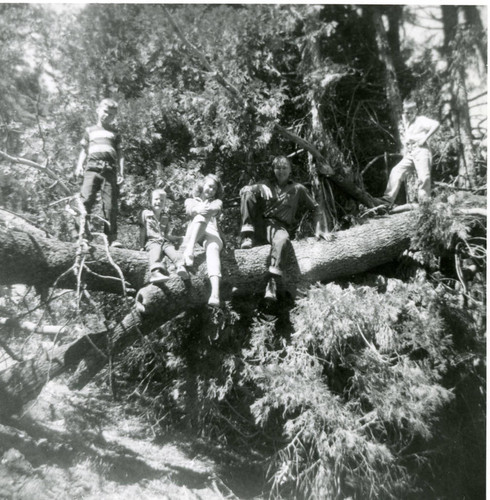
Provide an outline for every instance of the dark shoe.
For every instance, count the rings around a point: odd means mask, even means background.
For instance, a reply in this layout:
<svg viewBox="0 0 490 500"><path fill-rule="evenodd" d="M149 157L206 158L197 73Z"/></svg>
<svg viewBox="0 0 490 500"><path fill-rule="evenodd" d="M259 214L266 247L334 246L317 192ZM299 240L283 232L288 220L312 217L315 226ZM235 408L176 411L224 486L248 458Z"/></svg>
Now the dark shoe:
<svg viewBox="0 0 490 500"><path fill-rule="evenodd" d="M240 247L242 249L251 249L253 246L253 242L251 237L244 237L242 240Z"/></svg>
<svg viewBox="0 0 490 500"><path fill-rule="evenodd" d="M267 284L267 285L264 297L267 300L276 301L277 299L277 288L275 280L272 278L270 278Z"/></svg>
<svg viewBox="0 0 490 500"><path fill-rule="evenodd" d="M151 274L149 282L153 284L162 283L167 281L170 279L169 276L165 275L159 271L158 270L156 271L152 271Z"/></svg>

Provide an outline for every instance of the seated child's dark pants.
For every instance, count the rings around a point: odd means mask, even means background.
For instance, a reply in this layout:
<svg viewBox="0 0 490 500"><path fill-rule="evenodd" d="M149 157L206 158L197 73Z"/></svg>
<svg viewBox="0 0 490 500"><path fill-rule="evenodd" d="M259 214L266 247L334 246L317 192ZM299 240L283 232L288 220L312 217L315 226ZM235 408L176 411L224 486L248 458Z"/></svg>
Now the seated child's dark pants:
<svg viewBox="0 0 490 500"><path fill-rule="evenodd" d="M117 203L118 193L116 167L107 162L97 161L90 160L84 175L81 191L81 198L88 216L91 214L99 189L101 193L102 211L104 219L108 222L104 222L104 233L107 235L109 243L117 239Z"/></svg>
<svg viewBox="0 0 490 500"><path fill-rule="evenodd" d="M145 249L148 253L150 271L159 270L166 270L162 262L163 256L163 252L174 263L178 262L179 255L173 244L166 240L148 240L145 246Z"/></svg>
<svg viewBox="0 0 490 500"><path fill-rule="evenodd" d="M284 223L273 218L268 218L264 217L265 205L264 200L252 192L245 192L241 198L241 209L242 225L241 232L244 233L250 232L254 234L256 242L260 244L271 243L271 258L269 272L276 275L282 276L282 265L286 247L290 242L290 234Z"/></svg>

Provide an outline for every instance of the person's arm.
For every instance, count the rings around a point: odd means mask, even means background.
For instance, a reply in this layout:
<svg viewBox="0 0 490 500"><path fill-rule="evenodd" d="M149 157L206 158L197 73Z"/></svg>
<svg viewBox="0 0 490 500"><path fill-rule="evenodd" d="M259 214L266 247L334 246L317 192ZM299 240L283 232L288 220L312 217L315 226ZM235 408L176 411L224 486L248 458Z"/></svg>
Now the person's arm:
<svg viewBox="0 0 490 500"><path fill-rule="evenodd" d="M301 193L302 193L301 198L301 202L303 206L307 211L311 211L316 210L319 206L315 199L311 196L306 187L302 186Z"/></svg>
<svg viewBox="0 0 490 500"><path fill-rule="evenodd" d="M87 157L87 153L83 147L80 152L75 171L75 177L77 178L83 175L84 165L85 161Z"/></svg>
<svg viewBox="0 0 490 500"><path fill-rule="evenodd" d="M189 198L185 200L185 210L187 215L192 218L199 214L200 214L200 212L203 208L203 203L199 200L195 198Z"/></svg>
<svg viewBox="0 0 490 500"><path fill-rule="evenodd" d="M259 183L243 187L240 191L240 196L247 192L253 192L260 195L263 199L267 200L272 199L273 195L272 191L268 185L263 182L259 182Z"/></svg>
<svg viewBox="0 0 490 500"><path fill-rule="evenodd" d="M124 181L124 157L122 156L118 158L118 162L119 170L118 178L117 180L118 184L122 184Z"/></svg>
<svg viewBox="0 0 490 500"><path fill-rule="evenodd" d="M310 194L306 187L301 186L301 200L300 198L301 206L308 212L314 211L313 218L313 222L315 230L315 236L319 239L322 215L320 205L316 201Z"/></svg>
<svg viewBox="0 0 490 500"><path fill-rule="evenodd" d="M147 237L146 224L146 219L144 210L143 210L140 215L139 220L140 229L139 240L140 249L143 250L145 249L146 241Z"/></svg>
<svg viewBox="0 0 490 500"><path fill-rule="evenodd" d="M121 140L119 136L118 137L116 147L116 163L118 170L117 184L122 184L124 181L124 157L123 152L121 146Z"/></svg>
<svg viewBox="0 0 490 500"><path fill-rule="evenodd" d="M430 119L426 117L423 118L426 122L429 128L427 132L417 143L419 147L420 147L424 146L431 136L439 129L440 125L440 123L436 120Z"/></svg>
<svg viewBox="0 0 490 500"><path fill-rule="evenodd" d="M208 207L207 213L212 216L216 216L221 212L223 204L221 200L217 199L214 200L208 204L207 209Z"/></svg>

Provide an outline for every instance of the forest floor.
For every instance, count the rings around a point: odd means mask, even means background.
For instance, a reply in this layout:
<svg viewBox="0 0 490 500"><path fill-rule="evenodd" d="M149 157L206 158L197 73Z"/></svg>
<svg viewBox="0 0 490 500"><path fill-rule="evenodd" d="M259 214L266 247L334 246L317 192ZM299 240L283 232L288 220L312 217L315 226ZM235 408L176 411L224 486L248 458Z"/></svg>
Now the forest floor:
<svg viewBox="0 0 490 500"><path fill-rule="evenodd" d="M0 498L21 500L68 499L166 499L212 500L227 498L259 498L252 472L218 448L211 449L203 443L184 435L174 434L166 437L145 419L144 413L129 405L114 399L108 390L91 384L81 391L70 391L61 380L49 382L35 402L28 407L25 412L7 425L0 425Z"/></svg>

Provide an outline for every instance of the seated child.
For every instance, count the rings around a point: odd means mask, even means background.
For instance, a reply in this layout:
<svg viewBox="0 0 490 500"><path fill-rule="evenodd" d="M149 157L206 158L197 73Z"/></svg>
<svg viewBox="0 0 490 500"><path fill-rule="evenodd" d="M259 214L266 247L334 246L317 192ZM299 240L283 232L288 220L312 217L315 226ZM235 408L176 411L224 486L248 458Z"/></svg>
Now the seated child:
<svg viewBox="0 0 490 500"><path fill-rule="evenodd" d="M140 246L149 253L150 279L150 283L161 283L169 279L168 275L164 274L165 268L162 262L163 254L167 256L177 266L176 273L183 279L188 279L189 276L185 268L180 261L178 253L171 241L174 238L168 234L169 224L169 218L164 212L166 201L166 193L164 189L154 189L151 194L151 209L146 209L142 211L140 221Z"/></svg>
<svg viewBox="0 0 490 500"><path fill-rule="evenodd" d="M265 293L265 299L272 300L277 300L277 286L281 281L284 271L284 255L286 247L294 235L295 228L301 215L308 211L316 210L318 205L308 192L305 186L290 179L292 169L290 161L285 156L277 156L272 163L271 178L250 186L246 186L240 190L241 199L242 237L241 249L250 249L255 244L271 243L269 277Z"/></svg>
<svg viewBox="0 0 490 500"><path fill-rule="evenodd" d="M221 197L223 192L222 184L215 175L209 174L196 186L193 198L189 198L185 202L186 212L192 219L188 227L184 241L185 247L183 258L185 266L192 266L194 262L194 248L196 243L203 243L206 253L207 270L211 285L211 295L207 304L214 307L219 307L220 303L219 286L221 275L220 253L223 246L223 239L217 223L217 216L221 213L222 205Z"/></svg>

